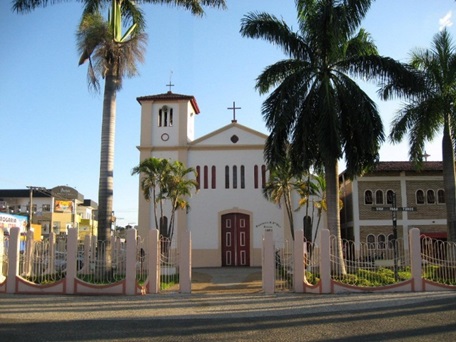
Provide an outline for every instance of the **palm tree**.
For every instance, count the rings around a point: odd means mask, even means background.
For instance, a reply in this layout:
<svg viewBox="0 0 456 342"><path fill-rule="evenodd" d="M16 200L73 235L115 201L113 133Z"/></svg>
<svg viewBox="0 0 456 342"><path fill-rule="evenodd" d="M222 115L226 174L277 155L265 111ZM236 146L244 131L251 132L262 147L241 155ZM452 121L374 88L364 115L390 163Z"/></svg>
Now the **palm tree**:
<svg viewBox="0 0 456 342"><path fill-rule="evenodd" d="M172 163L163 158L149 158L144 160L137 166L133 168L132 175L141 174L140 183L145 199L153 202L155 225L155 229L159 229L161 238L164 238L161 243L162 253L164 260L168 260L168 254L173 239L174 233L176 211L179 209L189 209L188 197L192 196L192 190L197 188L197 181L188 177L196 174L195 168L186 168L183 163L176 161ZM168 218L165 214L165 208L169 208L169 223Z"/></svg>
<svg viewBox="0 0 456 342"><path fill-rule="evenodd" d="M140 182L144 197L148 201L152 201L155 223L155 229L159 229L159 218L163 217L163 201L156 200L162 197L158 195L163 192L165 173L169 165L168 160L157 158L149 158L144 160L137 166L133 168L132 175L142 175ZM158 214L158 210L160 210L160 214Z"/></svg>
<svg viewBox="0 0 456 342"><path fill-rule="evenodd" d="M434 36L431 49L427 50L421 49L416 49L412 52L410 63L412 67L423 73L424 86L421 92L404 92L412 97L409 101L398 113L392 123L392 129L389 137L392 142L400 142L408 132L410 149L409 153L410 159L420 166L425 152L425 141L431 141L443 126L442 150L443 172L447 218L448 241L456 242L456 189L455 165L456 117L455 107L456 101L456 50L449 33L444 30ZM389 95L386 91L384 95L387 99ZM395 88L394 82L391 86Z"/></svg>
<svg viewBox="0 0 456 342"><path fill-rule="evenodd" d="M197 188L197 183L195 179L189 178L191 174L195 175L196 172L194 168L186 168L183 163L178 161L170 162L166 159L162 158L149 158L144 160L137 166L133 168L132 175L141 174L140 183L145 199L153 202L155 223L155 228L160 230L161 235L172 240L174 234L175 214L178 209L189 209L189 204L187 198L191 196L192 190ZM165 218L165 208L169 208L169 223ZM167 202L170 206L165 206Z"/></svg>
<svg viewBox="0 0 456 342"><path fill-rule="evenodd" d="M327 212L328 206L327 207L326 188L326 182L324 174L320 173L321 174L309 174L308 179L305 184L305 185L298 189L298 192L301 198L298 204L298 210L304 206L306 206L306 212L308 212L308 208L311 203L312 205L312 218L316 217L315 216L315 210L318 212L316 213L317 219L317 223L315 227L315 232L313 238L309 241L315 242L317 237L320 224L323 212ZM341 211L343 206L343 201L339 198L339 207Z"/></svg>
<svg viewBox="0 0 456 342"><path fill-rule="evenodd" d="M112 8L110 12L108 21L104 21L102 15L98 12L85 13L81 21L77 35L77 45L81 56L79 64L89 60L88 76L89 82L95 89L99 89L99 79L103 77L105 81L104 88L103 113L101 140L99 186L98 236L99 240L109 244L111 233L113 202L114 143L115 137L116 111L116 94L121 89L123 80L125 76L131 77L137 74L137 61L142 62L145 48L146 35L139 30L139 26L134 23L127 29L126 33L122 35L122 13L119 3L112 2Z"/></svg>
<svg viewBox="0 0 456 342"><path fill-rule="evenodd" d="M173 5L185 8L195 15L204 15L203 6L226 8L225 0L78 0L84 4L83 15L78 33L79 48L81 53L80 64L92 56L96 62L93 68L89 67L89 83L97 89L98 85L97 73L105 79L101 142L99 186L98 237L108 243L111 233L112 217L114 153L116 106L116 94L121 87L123 76L133 76L137 73L136 61L142 61L145 22L143 13L136 4L164 4ZM13 10L19 13L27 13L39 7L70 1L68 0L13 0ZM101 8L111 5L109 24L104 23L100 16ZM122 19L131 25L124 35L122 35ZM102 51L108 53L103 56Z"/></svg>
<svg viewBox="0 0 456 342"><path fill-rule="evenodd" d="M314 0L296 0L299 31L295 32L283 21L268 13L249 13L242 20L240 33L245 37L265 39L281 47L289 58L268 66L257 78L256 87L262 95L273 89L263 104L262 112L270 133L265 146L265 156L270 164L280 163L290 142L293 167L298 170L308 170L312 167L318 172L324 170L327 188L328 224L330 231L338 237L338 259L343 260L339 211L338 159L345 157L348 173L353 177L377 162L380 144L384 141L383 125L375 104L351 77L387 82L392 78L403 84L409 84L411 77L407 67L390 58L380 56L369 34L363 28L356 31L371 5L371 0L348 1ZM344 263L340 261L340 271L345 273Z"/></svg>
<svg viewBox="0 0 456 342"><path fill-rule="evenodd" d="M293 211L292 192L297 190L302 187L301 184L299 175L293 173L290 159L286 158L280 164L276 163L270 168L269 179L263 189L263 194L266 199L278 205L284 204L289 224L292 240L294 240L294 228Z"/></svg>
<svg viewBox="0 0 456 342"><path fill-rule="evenodd" d="M170 164L170 171L167 175L166 180L166 195L171 204L170 222L166 234L169 239L172 240L174 234L175 216L177 209L188 210L190 207L187 198L191 196L193 189L197 189L198 184L196 180L188 177L192 175L196 177L196 171L193 167L187 168L181 161L175 161Z"/></svg>

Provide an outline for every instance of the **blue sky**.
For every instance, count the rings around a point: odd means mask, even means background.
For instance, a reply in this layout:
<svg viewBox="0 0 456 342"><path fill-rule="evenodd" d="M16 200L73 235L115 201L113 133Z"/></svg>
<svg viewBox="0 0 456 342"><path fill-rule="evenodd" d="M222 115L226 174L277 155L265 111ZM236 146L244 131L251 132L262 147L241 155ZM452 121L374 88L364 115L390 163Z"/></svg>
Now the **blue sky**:
<svg viewBox="0 0 456 342"><path fill-rule="evenodd" d="M98 201L98 188L102 95L87 91L86 66L77 67L78 57L75 42L75 34L81 13L81 5L76 1L62 3L21 15L12 12L10 0L2 0L0 4L0 40L3 46L0 62L0 106L2 153L0 177L0 189L17 189L29 186L53 187L59 185L67 185L75 188L87 198ZM123 89L117 95L117 120L115 160L114 207L119 226L137 222L138 178L130 175L131 169L139 163L139 154L136 147L139 143L140 107L135 97L166 92L171 76L172 92L195 96L201 111L196 122L196 138L230 123L232 112L226 109L236 100L238 122L267 134L261 114L261 106L264 99L254 89L255 79L265 67L285 57L281 51L266 41L242 38L239 33L241 17L252 11L267 12L283 18L292 27L297 28L294 0L227 0L229 10L208 9L204 18L193 17L187 12L176 8L156 5L144 5L149 35L146 60L140 67L140 77L125 80ZM362 25L373 37L381 54L406 62L411 49L418 47L427 48L443 24L455 38L455 28L452 24L456 3L452 0L387 0L375 2ZM389 133L391 120L401 103L380 101L376 95L375 85L365 85L366 90L377 103L384 122L385 132ZM404 143L393 146L386 142L381 150L381 161L408 160L408 144ZM441 160L441 144L438 136L432 143L426 144L430 160Z"/></svg>

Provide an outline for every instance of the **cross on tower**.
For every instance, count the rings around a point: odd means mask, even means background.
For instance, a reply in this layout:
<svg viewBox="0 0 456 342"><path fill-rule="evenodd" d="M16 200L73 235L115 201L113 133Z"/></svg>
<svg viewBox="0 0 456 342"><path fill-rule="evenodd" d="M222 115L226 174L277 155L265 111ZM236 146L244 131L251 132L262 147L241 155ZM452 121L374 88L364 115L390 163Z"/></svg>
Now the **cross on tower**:
<svg viewBox="0 0 456 342"><path fill-rule="evenodd" d="M172 87L175 85L171 83L171 81L165 86L169 87L169 92L171 92L171 87Z"/></svg>
<svg viewBox="0 0 456 342"><path fill-rule="evenodd" d="M232 110L233 112L233 117L232 122L235 123L237 122L236 117L236 109L241 109L241 107L237 107L236 108L235 103L233 100L233 106L231 107L226 108L229 110Z"/></svg>
<svg viewBox="0 0 456 342"><path fill-rule="evenodd" d="M173 71L171 69L170 72L169 82L166 86L170 87L169 88L168 94L169 93L173 92L171 91L171 87L175 86L174 85L171 80L172 80Z"/></svg>

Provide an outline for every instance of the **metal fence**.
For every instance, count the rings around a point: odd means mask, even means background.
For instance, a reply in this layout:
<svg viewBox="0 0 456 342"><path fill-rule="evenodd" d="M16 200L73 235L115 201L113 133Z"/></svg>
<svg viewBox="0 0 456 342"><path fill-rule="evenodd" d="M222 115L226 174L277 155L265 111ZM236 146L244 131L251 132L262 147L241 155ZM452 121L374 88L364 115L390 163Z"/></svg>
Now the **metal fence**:
<svg viewBox="0 0 456 342"><path fill-rule="evenodd" d="M292 241L285 240L284 242L280 242L276 244L275 259L275 291L289 291L293 289L293 245Z"/></svg>
<svg viewBox="0 0 456 342"><path fill-rule="evenodd" d="M167 290L169 291L174 289L174 285L179 282L179 254L177 246L176 239L170 239L161 235L160 240L161 257L160 266L160 288L163 292Z"/></svg>
<svg viewBox="0 0 456 342"><path fill-rule="evenodd" d="M382 286L397 283L411 278L409 263L409 256L404 247L403 240L399 239L390 241L384 244L361 243L356 245L354 241L343 240L340 245L336 236L330 236L331 262L331 278L346 284L360 286Z"/></svg>
<svg viewBox="0 0 456 342"><path fill-rule="evenodd" d="M148 277L148 266L149 254L150 252L148 248L147 249L148 244L146 240L140 236L138 236L137 239L136 265L136 277L139 284L142 285L145 283Z"/></svg>
<svg viewBox="0 0 456 342"><path fill-rule="evenodd" d="M422 272L424 278L438 283L450 285L456 285L456 243L443 241L426 237L422 237L421 242Z"/></svg>
<svg viewBox="0 0 456 342"><path fill-rule="evenodd" d="M91 239L89 243L80 244L78 247L77 261L78 267L77 277L84 281L96 284L111 284L125 279L126 275L126 244L123 239L115 238L108 241L98 241L95 239Z"/></svg>

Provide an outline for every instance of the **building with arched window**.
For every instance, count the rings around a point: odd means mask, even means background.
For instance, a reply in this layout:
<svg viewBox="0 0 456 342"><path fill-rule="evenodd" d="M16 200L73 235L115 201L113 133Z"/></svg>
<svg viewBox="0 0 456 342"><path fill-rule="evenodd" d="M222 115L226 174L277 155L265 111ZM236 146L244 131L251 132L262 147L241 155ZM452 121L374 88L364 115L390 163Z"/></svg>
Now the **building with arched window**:
<svg viewBox="0 0 456 342"><path fill-rule="evenodd" d="M343 237L351 240L368 243L372 248L387 248L388 241L392 239L392 212L375 210L373 208L393 206L393 195L396 195L396 207L403 208L415 208L417 211L397 211L397 231L398 237L407 246L409 229L415 227L419 228L422 234L435 238L446 239L447 234L445 201L443 185L443 173L442 162L423 162L422 169L418 171L411 162L379 162L375 169L353 180L345 179L345 173L340 174L341 196L344 204L341 213L341 221Z"/></svg>
<svg viewBox="0 0 456 342"><path fill-rule="evenodd" d="M179 240L179 235L187 229L191 232L192 242L192 265L196 267L241 266L261 266L261 257L262 237L265 229L272 229L277 243L291 240L289 224L286 218L285 207L277 205L266 200L262 194L267 181L268 173L263 154L266 135L240 124L235 119L215 131L195 139L195 122L200 111L194 96L169 93L139 97L137 99L141 106L141 114L140 161L151 157L164 158L181 161L188 167L193 167L197 172L198 193L190 198L190 210L186 212L182 210L177 211L175 234ZM149 229L154 229L153 210L151 204L145 200L141 191L139 191L139 209L138 226L139 234L144 236ZM310 219L304 220L305 209L295 213L294 228L304 230L304 221L309 227ZM298 199L294 198L295 204L293 209L297 208ZM325 218L319 225L324 226Z"/></svg>

